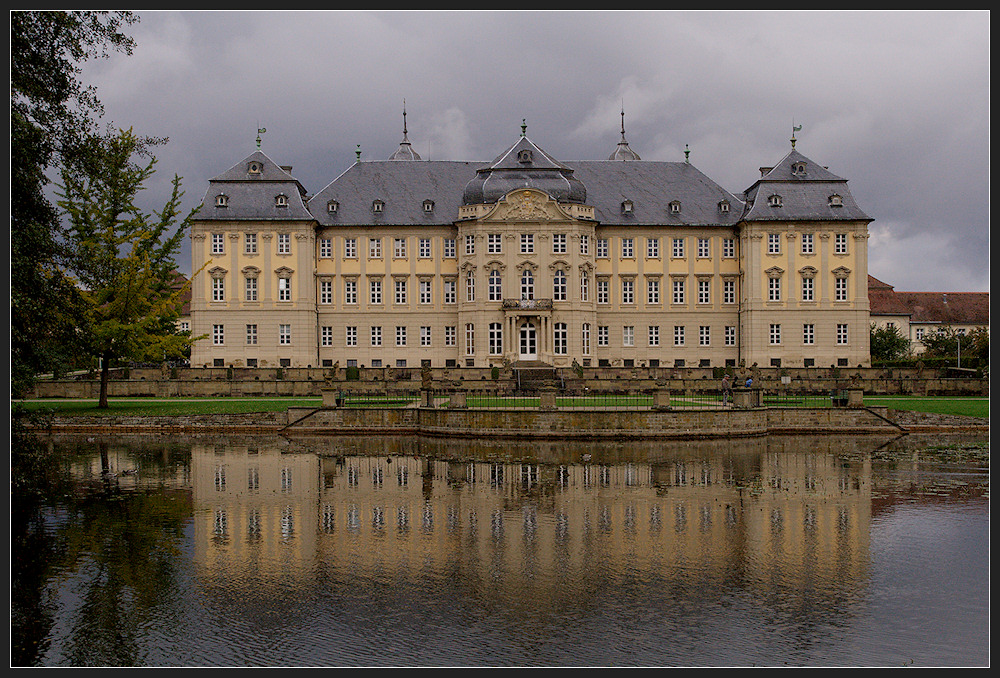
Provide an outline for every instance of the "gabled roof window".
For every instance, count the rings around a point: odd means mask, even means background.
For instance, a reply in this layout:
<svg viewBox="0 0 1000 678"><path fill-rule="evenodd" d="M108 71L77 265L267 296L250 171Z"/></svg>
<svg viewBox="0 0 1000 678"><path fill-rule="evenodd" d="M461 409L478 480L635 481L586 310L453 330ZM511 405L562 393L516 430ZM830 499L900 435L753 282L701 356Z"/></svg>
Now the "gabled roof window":
<svg viewBox="0 0 1000 678"><path fill-rule="evenodd" d="M377 199L372 202L372 212L379 213L383 211L385 203L381 200Z"/></svg>
<svg viewBox="0 0 1000 678"><path fill-rule="evenodd" d="M718 203L718 208L720 212L725 213L729 212L730 205L728 201L724 200Z"/></svg>
<svg viewBox="0 0 1000 678"><path fill-rule="evenodd" d="M339 207L339 203L335 200L332 200L327 203L327 209L329 213L336 213Z"/></svg>
<svg viewBox="0 0 1000 678"><path fill-rule="evenodd" d="M768 197L768 202L772 207L778 207L782 206L782 199L780 195L774 194Z"/></svg>
<svg viewBox="0 0 1000 678"><path fill-rule="evenodd" d="M792 174L797 176L801 176L806 174L806 163L800 161L792 164Z"/></svg>
<svg viewBox="0 0 1000 678"><path fill-rule="evenodd" d="M219 194L216 198L215 203L216 208L224 208L228 207L228 197L224 194Z"/></svg>
<svg viewBox="0 0 1000 678"><path fill-rule="evenodd" d="M518 162L523 163L531 163L533 158L531 149L523 149L518 152Z"/></svg>
<svg viewBox="0 0 1000 678"><path fill-rule="evenodd" d="M674 200L669 203L669 210L671 214L676 214L681 212L681 204L679 200Z"/></svg>
<svg viewBox="0 0 1000 678"><path fill-rule="evenodd" d="M287 196L283 194L278 194L280 195L275 196L275 206L281 208L286 208L288 205L288 200Z"/></svg>
<svg viewBox="0 0 1000 678"><path fill-rule="evenodd" d="M434 209L434 201L428 199L423 201L423 208L424 212L432 212Z"/></svg>
<svg viewBox="0 0 1000 678"><path fill-rule="evenodd" d="M258 175L262 173L262 164L256 161L251 161L248 166L248 174Z"/></svg>
<svg viewBox="0 0 1000 678"><path fill-rule="evenodd" d="M621 209L623 213L628 214L633 213L634 203L630 200L624 200L621 204Z"/></svg>
<svg viewBox="0 0 1000 678"><path fill-rule="evenodd" d="M832 194L834 195L829 196L829 207L842 207L843 205L842 197L836 194Z"/></svg>

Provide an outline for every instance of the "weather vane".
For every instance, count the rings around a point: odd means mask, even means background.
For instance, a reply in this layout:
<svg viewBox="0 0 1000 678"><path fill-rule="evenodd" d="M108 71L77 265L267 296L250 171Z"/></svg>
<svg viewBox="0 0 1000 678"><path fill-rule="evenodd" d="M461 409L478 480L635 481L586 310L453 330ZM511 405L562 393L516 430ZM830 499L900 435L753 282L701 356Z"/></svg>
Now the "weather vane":
<svg viewBox="0 0 1000 678"><path fill-rule="evenodd" d="M266 133L266 128L260 127L257 130L256 144L258 149L261 147L261 139L260 135L264 133Z"/></svg>
<svg viewBox="0 0 1000 678"><path fill-rule="evenodd" d="M794 149L796 141L795 134L796 131L800 131L802 129L802 125L795 125L793 119L792 136L790 140L792 148Z"/></svg>

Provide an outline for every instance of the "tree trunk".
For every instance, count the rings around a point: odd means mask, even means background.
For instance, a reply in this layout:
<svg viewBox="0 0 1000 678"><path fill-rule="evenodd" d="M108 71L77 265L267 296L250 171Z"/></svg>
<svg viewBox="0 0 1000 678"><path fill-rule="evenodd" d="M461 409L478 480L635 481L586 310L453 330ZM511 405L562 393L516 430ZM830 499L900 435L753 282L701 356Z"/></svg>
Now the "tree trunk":
<svg viewBox="0 0 1000 678"><path fill-rule="evenodd" d="M99 402L98 409L109 409L107 394L108 390L109 372L111 356L107 352L102 355L102 359Z"/></svg>

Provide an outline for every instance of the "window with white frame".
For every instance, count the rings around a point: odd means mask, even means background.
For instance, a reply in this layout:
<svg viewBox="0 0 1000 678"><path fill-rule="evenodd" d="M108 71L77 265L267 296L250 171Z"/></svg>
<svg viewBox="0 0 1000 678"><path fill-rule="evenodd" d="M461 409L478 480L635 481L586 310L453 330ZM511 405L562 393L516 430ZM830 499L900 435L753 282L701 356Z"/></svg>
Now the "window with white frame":
<svg viewBox="0 0 1000 678"><path fill-rule="evenodd" d="M710 337L711 333L710 330L710 326L703 326L705 325L699 327L699 346L710 346Z"/></svg>
<svg viewBox="0 0 1000 678"><path fill-rule="evenodd" d="M595 256L598 258L609 258L609 242L607 238L597 238L596 243L596 251Z"/></svg>
<svg viewBox="0 0 1000 678"><path fill-rule="evenodd" d="M628 237L624 237L620 239L621 249L621 258L634 258L634 244L633 238Z"/></svg>
<svg viewBox="0 0 1000 678"><path fill-rule="evenodd" d="M660 255L659 238L646 238L647 250L646 254L647 258L659 258Z"/></svg>
<svg viewBox="0 0 1000 678"><path fill-rule="evenodd" d="M466 298L467 302L475 302L475 272L471 270L467 272L466 279Z"/></svg>
<svg viewBox="0 0 1000 678"><path fill-rule="evenodd" d="M211 254L215 255L224 254L224 233L211 233Z"/></svg>
<svg viewBox="0 0 1000 678"><path fill-rule="evenodd" d="M528 233L522 233L520 236L520 254L534 254L534 234Z"/></svg>
<svg viewBox="0 0 1000 678"><path fill-rule="evenodd" d="M839 233L835 235L835 241L834 254L847 254L847 234Z"/></svg>
<svg viewBox="0 0 1000 678"><path fill-rule="evenodd" d="M320 304L325 305L333 304L332 287L332 281L326 280L320 280Z"/></svg>
<svg viewBox="0 0 1000 678"><path fill-rule="evenodd" d="M567 324L559 322L553 324L553 352L558 355L566 355L568 352L568 331Z"/></svg>
<svg viewBox="0 0 1000 678"><path fill-rule="evenodd" d="M767 250L768 254L780 254L781 249L780 246L780 234L776 233L767 233Z"/></svg>
<svg viewBox="0 0 1000 678"><path fill-rule="evenodd" d="M647 278L647 303L653 305L660 303L660 280L656 278Z"/></svg>
<svg viewBox="0 0 1000 678"><path fill-rule="evenodd" d="M345 329L345 346L350 347L357 346L357 326L346 326Z"/></svg>
<svg viewBox="0 0 1000 678"><path fill-rule="evenodd" d="M431 326L420 326L420 345L426 347L431 346Z"/></svg>
<svg viewBox="0 0 1000 678"><path fill-rule="evenodd" d="M279 345L291 345L291 328L290 324L279 324Z"/></svg>
<svg viewBox="0 0 1000 678"><path fill-rule="evenodd" d="M534 300L534 278L533 273L530 269L526 269L522 272L521 279L521 300Z"/></svg>
<svg viewBox="0 0 1000 678"><path fill-rule="evenodd" d="M583 302L589 302L590 279L589 274L586 270L582 270L580 276L580 300Z"/></svg>
<svg viewBox="0 0 1000 678"><path fill-rule="evenodd" d="M432 252L431 239L427 238L418 238L418 257L424 259L431 258Z"/></svg>
<svg viewBox="0 0 1000 678"><path fill-rule="evenodd" d="M214 324L212 336L213 336L213 345L224 345L224 325L220 324Z"/></svg>
<svg viewBox="0 0 1000 678"><path fill-rule="evenodd" d="M454 279L444 280L443 287L443 291L444 297L443 302L446 304L455 304L457 301L457 283Z"/></svg>
<svg viewBox="0 0 1000 678"><path fill-rule="evenodd" d="M356 238L344 238L344 257L350 259L357 258L357 242Z"/></svg>
<svg viewBox="0 0 1000 678"><path fill-rule="evenodd" d="M674 346L685 346L685 326L674 326Z"/></svg>
<svg viewBox="0 0 1000 678"><path fill-rule="evenodd" d="M724 344L727 346L735 346L736 342L736 326L724 326Z"/></svg>
<svg viewBox="0 0 1000 678"><path fill-rule="evenodd" d="M722 254L723 258L735 258L735 238L723 238L722 243Z"/></svg>
<svg viewBox="0 0 1000 678"><path fill-rule="evenodd" d="M630 305L635 303L634 296L634 281L630 279L622 279L621 284L622 304Z"/></svg>
<svg viewBox="0 0 1000 678"><path fill-rule="evenodd" d="M394 238L393 243L393 258L406 258L407 255L406 238Z"/></svg>
<svg viewBox="0 0 1000 678"><path fill-rule="evenodd" d="M419 303L425 305L432 304L432 282L429 280L419 280Z"/></svg>
<svg viewBox="0 0 1000 678"><path fill-rule="evenodd" d="M839 345L846 345L848 342L848 324L837 324L836 329L836 343Z"/></svg>
<svg viewBox="0 0 1000 678"><path fill-rule="evenodd" d="M321 331L320 340L321 346L325 347L329 347L333 345L333 326L321 326Z"/></svg>
<svg viewBox="0 0 1000 678"><path fill-rule="evenodd" d="M552 253L557 254L562 254L567 252L567 235L564 233L555 233L552 237Z"/></svg>
<svg viewBox="0 0 1000 678"><path fill-rule="evenodd" d="M605 279L597 279L597 304L609 304L609 281Z"/></svg>
<svg viewBox="0 0 1000 678"><path fill-rule="evenodd" d="M465 355L470 356L475 355L475 333L474 324L468 322L465 326L466 348Z"/></svg>
<svg viewBox="0 0 1000 678"><path fill-rule="evenodd" d="M291 254L291 249L290 245L291 241L291 236L287 233L279 233L277 236L277 254Z"/></svg>
<svg viewBox="0 0 1000 678"><path fill-rule="evenodd" d="M711 300L710 289L710 280L699 279L698 282L698 304L709 304Z"/></svg>
<svg viewBox="0 0 1000 678"><path fill-rule="evenodd" d="M487 236L487 253L492 254L498 254L502 253L502 234L496 233L489 233Z"/></svg>
<svg viewBox="0 0 1000 678"><path fill-rule="evenodd" d="M660 329L658 325L649 325L648 328L648 345L652 347L656 347L660 345Z"/></svg>
<svg viewBox="0 0 1000 678"><path fill-rule="evenodd" d="M581 353L586 356L590 354L590 340L591 327L589 323L583 323L581 327Z"/></svg>
<svg viewBox="0 0 1000 678"><path fill-rule="evenodd" d="M369 280L370 294L370 303L374 305L382 305L382 281L377 279Z"/></svg>
<svg viewBox="0 0 1000 678"><path fill-rule="evenodd" d="M370 338L372 347L382 347L382 326L370 326Z"/></svg>
<svg viewBox="0 0 1000 678"><path fill-rule="evenodd" d="M284 276L278 277L278 301L287 302L292 300L291 291L291 278Z"/></svg>
<svg viewBox="0 0 1000 678"><path fill-rule="evenodd" d="M589 246L590 240L588 234L581 234L579 238L580 248L580 255L589 255Z"/></svg>
<svg viewBox="0 0 1000 678"><path fill-rule="evenodd" d="M735 280L723 280L723 304L735 304Z"/></svg>
<svg viewBox="0 0 1000 678"><path fill-rule="evenodd" d="M498 301L502 300L502 275L498 269L492 269L488 276L488 301Z"/></svg>
<svg viewBox="0 0 1000 678"><path fill-rule="evenodd" d="M622 345L626 347L630 347L634 346L634 326L623 326Z"/></svg>
<svg viewBox="0 0 1000 678"><path fill-rule="evenodd" d="M454 238L443 238L442 252L444 258L456 258L456 242Z"/></svg>
<svg viewBox="0 0 1000 678"><path fill-rule="evenodd" d="M803 301L814 301L814 278L810 276L802 277L801 296Z"/></svg>
<svg viewBox="0 0 1000 678"><path fill-rule="evenodd" d="M490 323L488 327L488 343L490 355L502 355L503 351L502 323Z"/></svg>
<svg viewBox="0 0 1000 678"><path fill-rule="evenodd" d="M771 276L768 280L768 301L780 301L781 297L781 278L776 276Z"/></svg>
<svg viewBox="0 0 1000 678"><path fill-rule="evenodd" d="M674 279L672 282L672 304L685 304L685 281L681 279Z"/></svg>
<svg viewBox="0 0 1000 678"><path fill-rule="evenodd" d="M358 286L356 280L344 280L344 303L348 305L356 305L358 302Z"/></svg>
<svg viewBox="0 0 1000 678"><path fill-rule="evenodd" d="M407 328L404 326L396 326L395 331L395 337L396 335L395 344L398 347L405 347L407 344Z"/></svg>
<svg viewBox="0 0 1000 678"><path fill-rule="evenodd" d="M710 242L708 238L697 238L697 258L710 258Z"/></svg>
<svg viewBox="0 0 1000 678"><path fill-rule="evenodd" d="M682 258L685 256L684 239L682 238L672 238L672 257L677 258Z"/></svg>
<svg viewBox="0 0 1000 678"><path fill-rule="evenodd" d="M332 258L332 238L320 238L318 242L319 246L319 254L320 258Z"/></svg>
<svg viewBox="0 0 1000 678"><path fill-rule="evenodd" d="M771 345L781 345L781 324L771 323L769 326L769 340Z"/></svg>
<svg viewBox="0 0 1000 678"><path fill-rule="evenodd" d="M246 324L246 345L257 345L258 339L257 324Z"/></svg>
<svg viewBox="0 0 1000 678"><path fill-rule="evenodd" d="M471 234L467 234L465 237L465 255L470 256L475 254L475 235Z"/></svg>
<svg viewBox="0 0 1000 678"><path fill-rule="evenodd" d="M597 340L598 346L609 346L609 326L598 326L598 338Z"/></svg>
<svg viewBox="0 0 1000 678"><path fill-rule="evenodd" d="M212 302L220 302L225 301L225 278L221 277L213 277L212 282Z"/></svg>
<svg viewBox="0 0 1000 678"><path fill-rule="evenodd" d="M814 234L810 233L803 233L801 236L801 254L814 254Z"/></svg>
<svg viewBox="0 0 1000 678"><path fill-rule="evenodd" d="M815 331L814 324L810 323L805 323L807 324L803 324L803 344L808 345L813 345L815 342Z"/></svg>
<svg viewBox="0 0 1000 678"><path fill-rule="evenodd" d="M369 238L369 258L377 259L382 257L382 242L381 238Z"/></svg>
<svg viewBox="0 0 1000 678"><path fill-rule="evenodd" d="M562 269L557 269L554 274L553 279L553 301L566 301L567 297L567 279L565 273Z"/></svg>
<svg viewBox="0 0 1000 678"><path fill-rule="evenodd" d="M835 301L847 301L848 297L848 281L846 277L835 277Z"/></svg>
<svg viewBox="0 0 1000 678"><path fill-rule="evenodd" d="M407 304L407 280L398 278L394 280L394 303L398 305L403 305Z"/></svg>
<svg viewBox="0 0 1000 678"><path fill-rule="evenodd" d="M445 346L455 346L457 341L457 328L454 326L446 326L444 329L444 333L445 335L444 340Z"/></svg>
<svg viewBox="0 0 1000 678"><path fill-rule="evenodd" d="M244 234L244 253L250 255L257 254L258 250L258 234L248 232Z"/></svg>

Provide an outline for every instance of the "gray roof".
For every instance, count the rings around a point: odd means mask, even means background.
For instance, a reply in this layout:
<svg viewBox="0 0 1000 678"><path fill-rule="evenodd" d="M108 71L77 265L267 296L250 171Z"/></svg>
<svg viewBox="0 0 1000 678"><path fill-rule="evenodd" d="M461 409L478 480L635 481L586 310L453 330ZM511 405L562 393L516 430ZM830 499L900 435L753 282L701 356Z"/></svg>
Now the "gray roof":
<svg viewBox="0 0 1000 678"><path fill-rule="evenodd" d="M305 190L286 168L279 166L262 152L258 150L225 172L211 179L198 216L198 220L257 220L262 219L285 220L312 220L312 216L307 209L303 201ZM217 207L216 198L221 194L227 196L227 207ZM278 207L276 199L281 194L287 198L287 207ZM249 168L253 162L259 167L259 172L250 172Z"/></svg>
<svg viewBox="0 0 1000 678"><path fill-rule="evenodd" d="M764 175L745 192L747 210L743 217L746 221L871 221L870 217L860 209L847 187L847 181L807 158L794 149L778 164L771 169L761 168ZM771 205L770 197L775 195L780 196L780 206ZM830 198L835 195L840 197L840 206L832 206Z"/></svg>
<svg viewBox="0 0 1000 678"><path fill-rule="evenodd" d="M543 191L558 201L583 204L587 202L587 189L574 175L574 170L553 158L523 134L514 144L487 166L478 169L475 177L464 187L463 204L493 204L511 191L520 188L535 188Z"/></svg>

